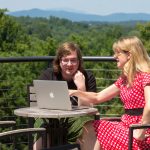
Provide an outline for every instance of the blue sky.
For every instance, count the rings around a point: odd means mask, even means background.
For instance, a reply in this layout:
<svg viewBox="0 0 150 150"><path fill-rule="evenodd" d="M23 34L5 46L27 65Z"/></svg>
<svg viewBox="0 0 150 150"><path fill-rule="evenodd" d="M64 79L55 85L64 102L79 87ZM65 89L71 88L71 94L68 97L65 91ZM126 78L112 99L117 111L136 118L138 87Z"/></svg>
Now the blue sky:
<svg viewBox="0 0 150 150"><path fill-rule="evenodd" d="M45 9L43 10L50 9L64 10L87 13L91 14L106 15L113 13L123 12L126 13L149 13L150 15L150 0L0 0L0 8L7 8L9 11L26 10L34 8Z"/></svg>

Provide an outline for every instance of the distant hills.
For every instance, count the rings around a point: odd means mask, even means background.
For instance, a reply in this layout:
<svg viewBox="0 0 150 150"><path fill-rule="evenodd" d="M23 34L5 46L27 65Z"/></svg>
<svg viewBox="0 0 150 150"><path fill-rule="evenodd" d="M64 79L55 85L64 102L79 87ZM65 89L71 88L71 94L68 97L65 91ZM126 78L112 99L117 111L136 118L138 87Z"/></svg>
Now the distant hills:
<svg viewBox="0 0 150 150"><path fill-rule="evenodd" d="M8 12L8 14L14 16L18 17L22 16L39 17L44 17L49 18L51 16L59 17L60 18L64 18L69 20L78 22L85 21L103 22L117 22L134 21L150 21L150 14L142 13L117 13L103 16L101 15L97 15L89 14L74 12L59 10L61 11L55 10L46 10L36 9L32 9L30 10L25 10L13 12Z"/></svg>

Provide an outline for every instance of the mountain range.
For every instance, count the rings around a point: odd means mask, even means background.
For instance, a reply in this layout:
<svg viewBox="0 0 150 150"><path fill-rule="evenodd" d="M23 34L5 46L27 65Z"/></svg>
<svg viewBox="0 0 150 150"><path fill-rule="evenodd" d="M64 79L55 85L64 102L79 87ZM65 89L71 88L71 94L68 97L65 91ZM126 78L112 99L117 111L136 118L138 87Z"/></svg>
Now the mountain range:
<svg viewBox="0 0 150 150"><path fill-rule="evenodd" d="M25 10L12 12L8 12L9 15L17 17L23 16L36 17L43 17L50 18L48 17L53 16L55 17L67 19L73 21L79 22L84 21L102 22L117 22L134 21L150 21L150 14L142 13L116 13L108 15L103 16L101 15L86 14L84 13L74 12L62 10L47 10L35 9L31 9L29 10Z"/></svg>

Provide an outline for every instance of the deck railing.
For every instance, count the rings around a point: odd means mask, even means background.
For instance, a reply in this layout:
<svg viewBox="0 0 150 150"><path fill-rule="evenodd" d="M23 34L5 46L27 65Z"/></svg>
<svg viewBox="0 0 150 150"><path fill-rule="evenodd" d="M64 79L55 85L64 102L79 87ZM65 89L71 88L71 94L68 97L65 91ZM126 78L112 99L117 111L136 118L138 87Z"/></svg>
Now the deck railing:
<svg viewBox="0 0 150 150"><path fill-rule="evenodd" d="M13 111L14 109L27 106L28 105L27 98L27 85L32 83L32 79L37 79L41 72L43 70L49 66L49 67L53 66L51 65L54 58L54 56L35 56L31 57L12 57L0 58L0 71L1 69L0 76L0 103L1 107L0 114L0 119L7 119L13 117L15 117ZM85 69L92 71L96 78L97 86L97 91L99 91L115 81L117 77L119 72L117 68L114 66L116 66L115 61L113 57L98 57L86 56L84 57L83 57ZM120 115L122 112L122 105L118 102L118 98L117 98L112 102L110 102L94 106L99 109L101 116L112 116ZM27 124L26 119L21 118L17 119L17 124L19 127L25 127ZM112 65L112 68L110 69L109 65Z"/></svg>

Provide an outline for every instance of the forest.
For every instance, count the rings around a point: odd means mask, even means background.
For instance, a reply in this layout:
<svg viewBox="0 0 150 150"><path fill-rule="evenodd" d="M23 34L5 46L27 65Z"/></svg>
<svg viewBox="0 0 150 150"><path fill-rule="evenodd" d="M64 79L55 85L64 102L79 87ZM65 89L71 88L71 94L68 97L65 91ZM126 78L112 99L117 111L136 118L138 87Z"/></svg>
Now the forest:
<svg viewBox="0 0 150 150"><path fill-rule="evenodd" d="M65 41L72 41L76 43L80 46L83 56L113 56L112 45L114 41L123 36L127 36L134 35L139 37L143 42L145 46L150 54L150 22L136 22L110 23L102 22L104 23L96 22L73 22L69 20L65 19L60 19L55 17L43 18L19 17L13 17L6 14L7 10L3 9L0 9L0 58L7 57L34 56L55 56L55 51L59 44ZM7 110L2 108L0 111L0 116L11 116L13 109L20 106L27 105L24 97L26 96L26 90L25 86L33 80L44 66L46 64L23 64L19 65L15 63L10 65L11 64L0 64L0 89L10 89L10 93L8 95L7 91L0 91L0 105L9 107ZM96 64L86 63L84 68L97 68L101 67L109 69L115 68L115 65L113 63L105 64L106 63ZM113 78L117 75L112 74L108 74L109 78ZM103 76L103 73L97 73L96 76ZM4 99L4 95L5 95L9 100ZM13 99L20 97L17 101ZM14 72L13 73L10 79L10 73ZM24 89L19 91L15 89ZM107 84L105 83L97 83L100 84Z"/></svg>

